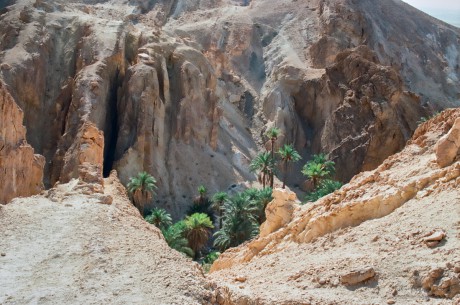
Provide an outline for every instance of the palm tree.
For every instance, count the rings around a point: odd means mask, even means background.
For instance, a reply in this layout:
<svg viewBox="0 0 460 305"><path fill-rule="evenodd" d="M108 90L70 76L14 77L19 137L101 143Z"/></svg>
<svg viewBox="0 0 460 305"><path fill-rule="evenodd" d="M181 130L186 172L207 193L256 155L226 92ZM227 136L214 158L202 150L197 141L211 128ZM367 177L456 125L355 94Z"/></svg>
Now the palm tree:
<svg viewBox="0 0 460 305"><path fill-rule="evenodd" d="M223 251L231 247L235 247L252 238L256 236L259 232L259 227L257 222L253 219L243 219L239 216L235 214L231 214L226 216L223 228L218 231L214 234L215 239L214 242L214 246Z"/></svg>
<svg viewBox="0 0 460 305"><path fill-rule="evenodd" d="M271 127L266 133L267 137L270 139L271 143L271 157L273 161L275 158L275 143L278 138L278 137L280 134L280 129L276 127ZM270 176L270 186L273 190L274 180L274 175L273 171L271 171Z"/></svg>
<svg viewBox="0 0 460 305"><path fill-rule="evenodd" d="M211 220L207 214L201 213L197 213L186 217L185 222L186 227L185 234L186 238L188 239L190 248L195 252L195 258L197 258L199 251L205 246L209 239L211 233L210 229L213 229L214 227Z"/></svg>
<svg viewBox="0 0 460 305"><path fill-rule="evenodd" d="M145 217L145 220L151 224L152 224L161 229L164 229L168 227L172 224L172 219L170 214L164 209L158 208L154 208L151 212L151 214Z"/></svg>
<svg viewBox="0 0 460 305"><path fill-rule="evenodd" d="M195 255L194 251L188 246L188 242L187 238L183 235L185 234L186 226L185 222L182 220L172 225L166 229L162 229L163 236L170 247L193 258Z"/></svg>
<svg viewBox="0 0 460 305"><path fill-rule="evenodd" d="M263 189L259 190L258 194L257 203L259 207L258 220L259 224L261 224L266 220L265 211L266 207L273 199L272 193L272 189L268 187Z"/></svg>
<svg viewBox="0 0 460 305"><path fill-rule="evenodd" d="M306 198L307 202L313 202L337 190L341 188L342 184L341 182L333 180L327 179L320 181L318 188L314 191L307 194Z"/></svg>
<svg viewBox="0 0 460 305"><path fill-rule="evenodd" d="M287 145L286 143L278 152L284 165L284 173L283 184L282 188L285 189L285 186L287 177L288 167L289 163L298 161L302 158L301 157L297 151L294 148L292 144Z"/></svg>
<svg viewBox="0 0 460 305"><path fill-rule="evenodd" d="M207 190L205 187L206 186L201 185L198 187L199 199L199 200L201 204L206 196Z"/></svg>
<svg viewBox="0 0 460 305"><path fill-rule="evenodd" d="M274 160L271 156L269 152L263 152L256 156L252 161L250 165L250 170L254 172L255 171L259 171L262 175L262 180L263 188L265 188L267 175L271 175L273 174L274 166Z"/></svg>
<svg viewBox="0 0 460 305"><path fill-rule="evenodd" d="M188 209L186 214L190 216L196 213L204 213L208 215L213 223L214 223L215 219L215 216L214 211L212 207L213 202L206 196L207 191L205 187L201 184L198 188L198 196L193 200L193 204Z"/></svg>
<svg viewBox="0 0 460 305"><path fill-rule="evenodd" d="M259 228L257 218L259 210L258 206L255 200L251 200L250 196L244 192L243 193L239 193L227 200L224 205L224 216L222 228L214 234L215 238L214 245L215 246L222 250L236 246L257 235Z"/></svg>
<svg viewBox="0 0 460 305"><path fill-rule="evenodd" d="M316 163L321 164L323 169L330 173L331 176L335 174L335 162L328 160L325 154L323 153L321 153L317 155L313 155L313 161Z"/></svg>
<svg viewBox="0 0 460 305"><path fill-rule="evenodd" d="M229 197L227 193L225 192L218 192L212 197L212 201L213 203L211 207L212 207L214 211L218 213L219 217L219 228L222 228L222 215L224 208L224 203Z"/></svg>
<svg viewBox="0 0 460 305"><path fill-rule="evenodd" d="M324 154L319 155L314 155L312 160L311 160L304 165L302 172L307 178L311 180L315 189L318 185L319 182L332 176L335 172L335 162L327 160Z"/></svg>
<svg viewBox="0 0 460 305"><path fill-rule="evenodd" d="M154 191L157 187L156 185L157 181L153 176L144 171L139 173L136 177L131 177L129 182L127 186L128 191L132 196L134 203L140 212L143 217L145 203L151 202Z"/></svg>

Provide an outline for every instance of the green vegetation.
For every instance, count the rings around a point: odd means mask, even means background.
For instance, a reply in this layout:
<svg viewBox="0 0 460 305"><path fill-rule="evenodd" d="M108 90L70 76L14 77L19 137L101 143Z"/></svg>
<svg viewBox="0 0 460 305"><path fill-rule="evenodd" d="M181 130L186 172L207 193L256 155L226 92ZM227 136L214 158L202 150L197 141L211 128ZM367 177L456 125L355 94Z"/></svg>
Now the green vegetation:
<svg viewBox="0 0 460 305"><path fill-rule="evenodd" d="M282 188L285 189L286 182L288 171L288 167L290 163L300 161L301 157L297 151L294 148L292 144L287 145L286 143L284 146L280 148L278 152L281 157L281 160L284 166L284 171L283 184Z"/></svg>
<svg viewBox="0 0 460 305"><path fill-rule="evenodd" d="M185 235L188 240L188 244L191 249L195 252L195 258L197 258L200 250L205 246L208 241L211 234L211 231L214 227L211 220L207 214L201 213L196 213L186 217L185 222L186 227L185 231Z"/></svg>
<svg viewBox="0 0 460 305"><path fill-rule="evenodd" d="M270 154L269 152L263 152L258 155L254 158L250 164L250 170L254 172L258 171L260 173L263 186L264 189L268 180L271 184L273 180L273 174L275 165L274 160L274 159Z"/></svg>
<svg viewBox="0 0 460 305"><path fill-rule="evenodd" d="M137 207L143 217L144 211L144 206L151 201L153 197L154 191L157 188L156 184L157 182L154 177L146 172L141 172L135 177L131 177L129 182L127 186L128 191L131 196L135 206Z"/></svg>
<svg viewBox="0 0 460 305"><path fill-rule="evenodd" d="M172 225L172 219L170 214L164 209L158 208L154 208L149 215L145 217L145 220L151 224L152 224L161 229L164 229Z"/></svg>
<svg viewBox="0 0 460 305"><path fill-rule="evenodd" d="M313 159L306 163L303 167L302 172L307 178L311 180L314 188L315 189L306 196L307 201L315 201L322 197L338 189L343 185L338 181L330 179L335 173L335 162L328 160L325 154L313 155Z"/></svg>
<svg viewBox="0 0 460 305"><path fill-rule="evenodd" d="M225 202L224 206L223 225L221 229L214 234L215 239L214 242L214 246L221 250L236 246L253 237L258 234L258 223L255 215L257 214L258 208L254 200L250 199L249 195L243 192L244 193L239 193L231 197Z"/></svg>
<svg viewBox="0 0 460 305"><path fill-rule="evenodd" d="M198 188L198 195L194 200L192 204L189 208L186 213L186 215L192 215L198 213L202 213L206 214L211 220L213 224L215 221L215 215L213 207L213 202L206 196L207 192L206 188L202 185L201 184Z"/></svg>
<svg viewBox="0 0 460 305"><path fill-rule="evenodd" d="M225 192L218 192L212 197L212 201L213 203L211 207L216 214L217 212L219 223L219 228L222 228L222 218L224 209L224 205L225 201L227 201L229 197L227 193Z"/></svg>
<svg viewBox="0 0 460 305"><path fill-rule="evenodd" d="M195 253L189 246L188 240L185 236L186 226L185 221L182 220L170 226L166 229L162 229L163 236L170 247L178 251L183 253L192 258L195 257Z"/></svg>
<svg viewBox="0 0 460 305"><path fill-rule="evenodd" d="M280 134L280 129L276 127L269 128L266 134L269 139L270 139L271 143L271 159L274 163L275 155L275 143L278 138ZM273 189L274 183L274 172L272 169L269 174L270 187ZM263 186L265 189L265 184Z"/></svg>
<svg viewBox="0 0 460 305"><path fill-rule="evenodd" d="M150 223L160 228L168 245L172 248L189 256L202 263L204 270L208 270L221 253L216 250L224 251L230 247L235 247L253 238L259 234L259 227L265 220L265 210L268 203L273 200L271 187L265 187L269 185L273 185L276 162L280 162L283 172L283 188L285 188L291 164L300 160L301 157L292 144L285 144L278 151L275 158L275 143L281 131L277 128L271 128L266 134L271 142L271 151L262 152L255 157L250 164L250 170L258 173L263 186L261 189L252 188L236 193L231 196L225 192L216 192L211 199L207 196L207 188L202 184L197 189L198 193L188 210L186 218L173 224L171 216L166 210L156 207L151 212L145 219ZM317 154L303 166L302 172L312 183L314 190L307 195L307 201L314 201L340 188L342 184L331 179L335 172L335 163L327 159L326 154ZM141 172L138 176L131 178L127 187L129 192L132 196L135 204L143 214L144 205L150 201L156 188L156 180L146 172ZM218 224L214 227L217 214Z"/></svg>
<svg viewBox="0 0 460 305"><path fill-rule="evenodd" d="M333 161L329 161L323 153L318 155L314 155L312 160L311 160L304 165L302 172L307 178L311 180L315 189L322 180L330 178L331 176L335 174L335 164Z"/></svg>
<svg viewBox="0 0 460 305"><path fill-rule="evenodd" d="M439 115L440 113L441 112L437 111L435 112L431 115L427 117L421 117L417 123L419 125L430 120L431 119Z"/></svg>
<svg viewBox="0 0 460 305"><path fill-rule="evenodd" d="M325 179L320 182L318 186L314 191L307 194L306 198L307 202L313 202L341 188L342 184L341 182L333 180L327 179Z"/></svg>
<svg viewBox="0 0 460 305"><path fill-rule="evenodd" d="M219 257L221 253L216 251L211 251L211 252L207 254L204 258L202 262L202 265L203 269L206 273L209 272L211 266L215 260Z"/></svg>

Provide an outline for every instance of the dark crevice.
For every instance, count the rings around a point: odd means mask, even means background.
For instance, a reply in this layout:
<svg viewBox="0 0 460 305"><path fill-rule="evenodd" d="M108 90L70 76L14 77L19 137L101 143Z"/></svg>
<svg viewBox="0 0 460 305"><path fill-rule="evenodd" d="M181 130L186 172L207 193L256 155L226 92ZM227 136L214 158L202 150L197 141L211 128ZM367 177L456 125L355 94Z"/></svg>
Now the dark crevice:
<svg viewBox="0 0 460 305"><path fill-rule="evenodd" d="M117 70L109 95L108 109L106 113L106 123L104 129L104 150L103 173L103 177L108 177L113 166L115 159L115 155L116 147L118 136L119 129L118 122L118 90L120 82L119 75L121 71Z"/></svg>

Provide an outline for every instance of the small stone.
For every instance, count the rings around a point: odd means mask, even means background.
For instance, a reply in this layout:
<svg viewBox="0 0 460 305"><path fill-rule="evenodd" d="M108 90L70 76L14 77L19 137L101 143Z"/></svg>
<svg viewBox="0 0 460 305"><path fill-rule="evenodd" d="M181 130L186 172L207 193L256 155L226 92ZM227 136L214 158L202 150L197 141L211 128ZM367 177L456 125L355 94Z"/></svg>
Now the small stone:
<svg viewBox="0 0 460 305"><path fill-rule="evenodd" d="M440 241L446 237L446 233L445 232L441 230L440 230L435 231L435 232L428 236L423 239L425 242Z"/></svg>
<svg viewBox="0 0 460 305"><path fill-rule="evenodd" d="M393 289L392 294L394 296L396 296L398 293L396 289Z"/></svg>
<svg viewBox="0 0 460 305"><path fill-rule="evenodd" d="M374 277L376 273L373 267L365 267L360 269L354 270L348 273L341 276L340 280L343 285L354 285L365 281L370 279Z"/></svg>
<svg viewBox="0 0 460 305"><path fill-rule="evenodd" d="M393 299L388 299L387 302L387 304L394 304L397 302Z"/></svg>
<svg viewBox="0 0 460 305"><path fill-rule="evenodd" d="M0 254L2 257L6 256L6 253L2 253L4 252L0 253Z"/></svg>
<svg viewBox="0 0 460 305"><path fill-rule="evenodd" d="M322 285L326 284L326 280L322 278L318 280L318 282L321 286Z"/></svg>
<svg viewBox="0 0 460 305"><path fill-rule="evenodd" d="M240 282L242 283L246 281L248 279L245 277L237 277L236 276L235 281Z"/></svg>

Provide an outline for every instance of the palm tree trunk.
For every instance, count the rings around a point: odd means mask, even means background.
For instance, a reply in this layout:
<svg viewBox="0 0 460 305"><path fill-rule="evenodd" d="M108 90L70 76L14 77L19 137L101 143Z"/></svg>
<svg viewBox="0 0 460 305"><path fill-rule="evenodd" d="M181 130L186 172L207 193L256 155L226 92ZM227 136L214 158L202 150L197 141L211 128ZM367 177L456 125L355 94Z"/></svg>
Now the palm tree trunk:
<svg viewBox="0 0 460 305"><path fill-rule="evenodd" d="M286 182L287 176L287 162L285 162L285 167L283 180L283 184L282 188L285 189Z"/></svg>
<svg viewBox="0 0 460 305"><path fill-rule="evenodd" d="M265 179L266 181L266 175L264 171L263 173L262 180L263 188L265 188L266 183Z"/></svg>
<svg viewBox="0 0 460 305"><path fill-rule="evenodd" d="M221 206L219 210L219 229L222 229L222 206ZM222 205L222 203L220 204Z"/></svg>
<svg viewBox="0 0 460 305"><path fill-rule="evenodd" d="M275 139L273 138L271 138L271 156L273 162L274 159L274 149ZM273 171L270 171L270 186L273 190L274 182L274 175Z"/></svg>

